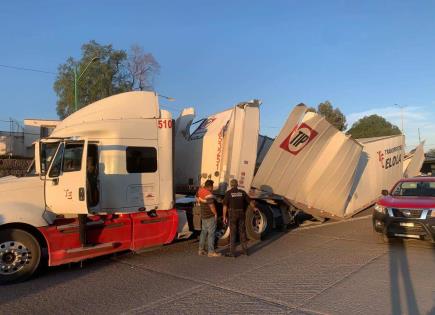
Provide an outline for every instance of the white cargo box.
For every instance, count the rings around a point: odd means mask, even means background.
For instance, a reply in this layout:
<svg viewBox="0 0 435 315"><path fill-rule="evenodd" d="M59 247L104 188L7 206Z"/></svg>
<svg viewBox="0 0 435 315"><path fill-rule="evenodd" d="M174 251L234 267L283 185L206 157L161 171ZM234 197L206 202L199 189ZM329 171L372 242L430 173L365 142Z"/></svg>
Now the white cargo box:
<svg viewBox="0 0 435 315"><path fill-rule="evenodd" d="M182 193L203 184L208 178L214 181L216 190L220 193L225 193L229 179L238 178L240 188L249 190L254 173L256 160L259 131L259 101L251 102L241 103L228 110L210 116L197 122L194 129L192 125L195 115L193 108L185 109L175 123L175 185L176 191Z"/></svg>
<svg viewBox="0 0 435 315"><path fill-rule="evenodd" d="M410 177L414 177L420 175L420 171L424 162L425 158L424 151L424 141L423 141L413 150L406 155L404 161L403 165L404 177L408 178Z"/></svg>
<svg viewBox="0 0 435 315"><path fill-rule="evenodd" d="M315 113L306 112L307 108L302 103L292 111L285 125L273 143L254 178L252 186L257 189L280 195L286 198L297 207L310 214L322 217L341 219L351 216L375 202L381 194L381 189L390 189L403 175L403 157L404 139L402 135L387 137L355 140L336 129L321 116Z"/></svg>

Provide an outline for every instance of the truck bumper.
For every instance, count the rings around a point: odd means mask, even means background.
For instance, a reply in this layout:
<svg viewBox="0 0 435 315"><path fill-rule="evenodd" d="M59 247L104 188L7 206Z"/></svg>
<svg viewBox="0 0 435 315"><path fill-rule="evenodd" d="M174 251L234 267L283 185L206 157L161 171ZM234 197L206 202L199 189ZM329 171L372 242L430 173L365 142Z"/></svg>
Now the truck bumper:
<svg viewBox="0 0 435 315"><path fill-rule="evenodd" d="M419 239L428 240L435 243L435 218L419 219L404 218L392 217L387 214L382 213L375 211L373 214L372 219L373 227L376 232L384 234L391 237L397 237L412 238Z"/></svg>

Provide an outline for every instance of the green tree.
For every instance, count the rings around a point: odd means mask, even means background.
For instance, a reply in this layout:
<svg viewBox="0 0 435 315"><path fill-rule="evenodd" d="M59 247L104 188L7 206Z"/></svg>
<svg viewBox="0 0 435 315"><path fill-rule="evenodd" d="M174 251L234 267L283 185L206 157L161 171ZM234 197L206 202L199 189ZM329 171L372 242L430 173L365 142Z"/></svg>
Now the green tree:
<svg viewBox="0 0 435 315"><path fill-rule="evenodd" d="M80 74L94 57L99 57L95 61L90 64L85 73L80 79L77 86L78 96L78 108L82 107L106 97L123 92L134 90L152 90L153 80L154 76L158 74L160 66L151 54L144 53L142 48L138 46L133 46L131 50L131 56L129 56L125 50L115 50L112 45L102 45L93 40L81 46L82 54L80 61L70 57L65 62L58 67L58 74L54 85L54 89L58 97L57 102L57 110L58 116L62 119L74 112L74 68L77 67L77 73Z"/></svg>
<svg viewBox="0 0 435 315"><path fill-rule="evenodd" d="M382 117L377 115L370 115L362 118L355 122L352 126L347 132L347 134L350 134L354 139L363 138L377 137L384 136L397 135L401 134L400 129L396 126L392 124Z"/></svg>
<svg viewBox="0 0 435 315"><path fill-rule="evenodd" d="M426 155L433 157L435 157L435 149L433 148L431 149L429 149L426 153Z"/></svg>
<svg viewBox="0 0 435 315"><path fill-rule="evenodd" d="M338 107L334 109L330 101L326 101L321 103L317 106L317 109L313 107L309 107L308 110L310 112L315 112L325 117L326 120L338 129L338 130L343 131L347 128L346 119L345 115L342 113Z"/></svg>

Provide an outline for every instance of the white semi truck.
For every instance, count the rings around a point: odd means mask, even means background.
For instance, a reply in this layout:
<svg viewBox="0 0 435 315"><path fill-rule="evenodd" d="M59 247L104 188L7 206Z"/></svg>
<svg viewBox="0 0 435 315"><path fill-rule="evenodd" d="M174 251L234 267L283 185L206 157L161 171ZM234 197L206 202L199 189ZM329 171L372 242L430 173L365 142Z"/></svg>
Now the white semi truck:
<svg viewBox="0 0 435 315"><path fill-rule="evenodd" d="M136 251L169 243L175 239L188 237L198 224L198 217L191 202L175 205L175 192L191 193L206 179L214 179L216 195L223 194L230 179L237 178L242 186L256 199L259 211L248 209L246 218L248 236L258 239L276 226L288 226L297 210L295 206L315 215L340 219L351 215L360 208L354 208L343 214L342 210L352 199L352 193L358 190L358 166L362 157L364 144L351 139L331 126L325 119L313 113L306 113L307 107L300 105L295 107L277 139L259 137L259 101L253 101L239 104L228 110L194 124L194 109L186 109L174 123L170 113L160 108L157 94L150 92L129 92L110 97L89 105L74 113L57 126L51 136L35 143L35 160L27 176L22 178L8 177L0 179L0 284L23 280L31 276L45 259L50 267L120 251L131 250ZM79 236L78 214L87 216L86 233L90 246L82 246ZM380 194L370 190L364 200L374 202ZM220 238L225 239L228 234L224 225L220 224ZM333 191L336 197L336 208L327 198ZM401 173L394 172L394 177L401 177ZM349 160L339 159L340 153ZM298 194L291 194L292 187ZM341 178L329 177L339 174Z"/></svg>
<svg viewBox="0 0 435 315"><path fill-rule="evenodd" d="M150 92L129 92L110 97L94 103L76 112L61 122L50 136L35 143L35 159L27 176L22 178L8 177L0 179L0 284L23 280L32 275L44 260L51 266L74 262L119 251L130 250L136 251L169 243L175 239L187 237L191 234L185 210L192 214L189 204L182 209L176 209L174 187L182 188L185 178L179 173L195 164L193 158L182 152L184 144L180 137L182 124L186 117L181 117L176 124L180 132L173 136L174 122L169 112L159 108L157 94ZM258 103L253 102L238 106L224 113L226 119L217 120L214 125L220 124L220 143L213 144L213 128L203 125L195 131L194 137L208 145L208 149L195 158L205 163L214 151L220 151L220 156L209 165L209 170L217 167L219 172L205 173L206 166L198 165L204 178L215 176L220 184L232 174L249 185L254 173L259 121ZM90 246L82 246L79 236L79 222L77 218L79 214L87 215L86 230L87 240ZM197 175L189 172L186 184L195 186L199 184ZM256 215L261 219L266 213L272 225L272 212L260 204L264 212ZM260 231L251 231L251 236L259 236L271 227L263 224ZM241 133L253 133L254 143L248 143ZM175 172L179 179L174 186L174 150L177 154ZM254 212L250 210L249 221L256 222ZM173 150L174 138L181 141ZM231 148L227 147L229 136L231 134ZM232 130L228 133L222 129L231 126ZM243 117L255 119L249 124ZM223 153L223 146L230 155ZM190 184L190 178L196 178L194 182ZM203 131L210 134L200 136ZM193 140L190 134L186 139ZM239 160L243 163L230 163ZM241 125L245 130L238 130Z"/></svg>

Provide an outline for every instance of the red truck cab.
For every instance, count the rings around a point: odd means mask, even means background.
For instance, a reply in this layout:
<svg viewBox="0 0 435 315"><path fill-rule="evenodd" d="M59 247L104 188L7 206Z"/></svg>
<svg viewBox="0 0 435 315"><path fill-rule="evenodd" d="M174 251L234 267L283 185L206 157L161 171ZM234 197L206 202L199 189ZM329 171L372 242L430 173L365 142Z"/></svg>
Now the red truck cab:
<svg viewBox="0 0 435 315"><path fill-rule="evenodd" d="M428 240L435 243L435 177L415 177L400 180L391 191L382 191L383 197L376 203L373 215L373 226L375 231L383 234L388 237L398 237L420 239Z"/></svg>

